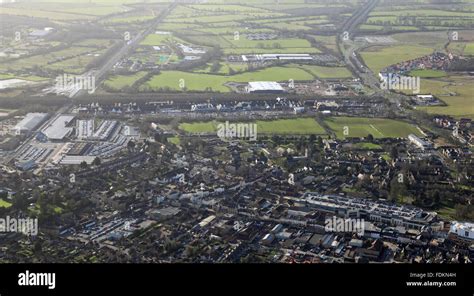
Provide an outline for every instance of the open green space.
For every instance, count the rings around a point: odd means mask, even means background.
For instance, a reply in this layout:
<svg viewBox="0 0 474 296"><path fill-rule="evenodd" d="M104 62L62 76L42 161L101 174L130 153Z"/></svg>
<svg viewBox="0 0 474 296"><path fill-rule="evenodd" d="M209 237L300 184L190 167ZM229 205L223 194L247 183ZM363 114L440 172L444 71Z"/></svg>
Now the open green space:
<svg viewBox="0 0 474 296"><path fill-rule="evenodd" d="M375 73L379 73L381 69L394 64L404 61L406 61L421 57L432 53L433 49L427 47L415 45L396 45L394 46L382 47L378 46L374 47L370 47L361 52L360 54L368 67Z"/></svg>
<svg viewBox="0 0 474 296"><path fill-rule="evenodd" d="M362 142L354 144L351 146L357 149L366 150L377 150L382 149L382 145L381 147L380 145L368 142Z"/></svg>
<svg viewBox="0 0 474 296"><path fill-rule="evenodd" d="M104 82L105 85L113 89L119 90L125 87L128 87L132 85L139 79L146 75L146 72L141 71L131 75L116 75L109 78Z"/></svg>
<svg viewBox="0 0 474 296"><path fill-rule="evenodd" d="M6 201L2 199L0 199L0 208L7 208L11 207L12 204L11 203Z"/></svg>
<svg viewBox="0 0 474 296"><path fill-rule="evenodd" d="M303 69L307 71L316 77L323 79L328 78L348 78L352 77L352 74L347 68L343 67L331 67L312 65L299 65L296 67Z"/></svg>
<svg viewBox="0 0 474 296"><path fill-rule="evenodd" d="M324 129L312 118L298 118L294 119L284 119L264 121L262 120L254 121L257 125L257 133L264 134L283 134L287 135L296 134L326 134ZM210 121L206 122L184 123L179 124L180 129L188 133L212 133L217 131L217 125L220 122L214 121Z"/></svg>
<svg viewBox="0 0 474 296"><path fill-rule="evenodd" d="M331 117L326 119L325 120L326 124L331 128L338 138L357 137L366 137L370 134L375 138L406 138L409 134L413 134L421 136L421 133L416 126L406 122L382 118L372 118L350 117Z"/></svg>
<svg viewBox="0 0 474 296"><path fill-rule="evenodd" d="M446 76L446 72L439 70L424 69L420 69L418 70L414 70L409 73L410 76L413 76L423 78L437 78Z"/></svg>
<svg viewBox="0 0 474 296"><path fill-rule="evenodd" d="M179 71L164 71L159 74L154 76L142 86L142 90L150 89L155 90L162 88L168 88L174 90L181 90L180 86L184 86L185 90L196 91L202 91L211 89L214 91L227 92L231 90L224 85L226 82L236 82L243 83L253 81L287 81L291 79L295 81L309 81L315 79L312 75L303 69L288 67L271 67L265 69L228 76L199 73L194 73Z"/></svg>

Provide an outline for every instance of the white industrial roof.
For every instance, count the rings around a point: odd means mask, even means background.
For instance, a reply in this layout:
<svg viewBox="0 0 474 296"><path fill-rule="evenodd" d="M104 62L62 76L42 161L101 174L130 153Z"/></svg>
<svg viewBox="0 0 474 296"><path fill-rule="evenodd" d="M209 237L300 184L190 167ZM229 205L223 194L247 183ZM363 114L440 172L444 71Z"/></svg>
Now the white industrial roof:
<svg viewBox="0 0 474 296"><path fill-rule="evenodd" d="M43 133L50 139L56 140L60 140L67 136L72 130L71 126L70 128L65 126L70 123L74 118L74 116L70 115L60 115L55 119L53 123L50 124L47 128L43 130Z"/></svg>
<svg viewBox="0 0 474 296"><path fill-rule="evenodd" d="M30 131L34 129L45 119L48 114L46 113L28 113L23 120L20 121L15 127L15 129L25 130L29 130Z"/></svg>
<svg viewBox="0 0 474 296"><path fill-rule="evenodd" d="M254 82L249 82L249 91L256 91L275 90L281 91L283 90L282 86L278 83L277 82L265 81L256 81Z"/></svg>

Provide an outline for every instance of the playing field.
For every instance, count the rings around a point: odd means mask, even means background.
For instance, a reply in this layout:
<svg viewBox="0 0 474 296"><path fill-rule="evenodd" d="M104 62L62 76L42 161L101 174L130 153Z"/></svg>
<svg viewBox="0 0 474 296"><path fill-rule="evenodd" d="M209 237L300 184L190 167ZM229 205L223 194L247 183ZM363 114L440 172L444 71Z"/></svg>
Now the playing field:
<svg viewBox="0 0 474 296"><path fill-rule="evenodd" d="M370 134L375 138L405 138L410 134L421 135L421 132L413 125L405 122L381 118L371 118L349 117L332 117L325 120L329 127L334 131L338 138L355 137L366 137Z"/></svg>
<svg viewBox="0 0 474 296"><path fill-rule="evenodd" d="M326 134L324 129L312 118L298 118L294 119L284 119L265 121L259 120L255 122L257 125L257 133L264 134L283 134L288 135L295 134ZM212 133L217 131L217 121L209 121L207 122L183 123L179 125L179 128L184 131L190 133Z"/></svg>

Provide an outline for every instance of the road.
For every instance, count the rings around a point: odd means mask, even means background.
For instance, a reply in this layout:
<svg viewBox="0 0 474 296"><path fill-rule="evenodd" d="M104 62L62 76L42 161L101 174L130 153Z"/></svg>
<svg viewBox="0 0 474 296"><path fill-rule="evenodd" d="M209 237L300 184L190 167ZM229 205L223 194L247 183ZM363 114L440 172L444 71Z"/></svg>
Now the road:
<svg viewBox="0 0 474 296"><path fill-rule="evenodd" d="M348 32L350 37L350 34L363 22L364 22L368 15L374 7L378 4L379 0L370 0L367 2L356 11L352 14L351 18L350 18L343 24L342 28L342 32Z"/></svg>
<svg viewBox="0 0 474 296"><path fill-rule="evenodd" d="M338 38L338 45L347 66L352 69L356 76L360 79L362 83L370 88L373 96L381 96L385 98L396 107L393 111L400 116L406 115L406 110L401 106L410 99L405 95L399 94L380 88L380 81L378 77L378 73L374 73L363 64L358 52L371 45L366 42L356 41L354 39L354 32L361 23L364 22L371 10L378 4L379 0L371 0L365 4L350 17L344 24L341 29L341 34ZM345 33L349 38L344 38Z"/></svg>
<svg viewBox="0 0 474 296"><path fill-rule="evenodd" d="M155 18L154 22L151 23L147 29L143 31L136 35L133 39L129 41L124 43L123 47L110 57L108 61L98 69L92 70L83 75L85 76L89 75L95 77L95 84L97 88L105 77L109 70L111 70L115 64L125 57L148 35L154 31L157 27L172 10L176 7L177 3L173 2L163 11ZM78 97L82 95L87 94L87 90L76 89L70 92L69 98Z"/></svg>

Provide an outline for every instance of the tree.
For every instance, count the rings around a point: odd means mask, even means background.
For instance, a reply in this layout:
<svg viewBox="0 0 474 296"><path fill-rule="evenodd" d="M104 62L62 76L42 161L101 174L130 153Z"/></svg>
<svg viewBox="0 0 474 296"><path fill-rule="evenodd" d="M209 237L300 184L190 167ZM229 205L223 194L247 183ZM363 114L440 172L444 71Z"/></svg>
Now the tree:
<svg viewBox="0 0 474 296"><path fill-rule="evenodd" d="M134 149L136 145L134 141L130 140L127 144L127 148L130 150L133 150Z"/></svg>
<svg viewBox="0 0 474 296"><path fill-rule="evenodd" d="M26 195L19 193L15 195L12 205L14 209L21 210L26 210L28 206L28 199Z"/></svg>
<svg viewBox="0 0 474 296"><path fill-rule="evenodd" d="M398 201L400 199L401 202L404 202L404 198L407 194L407 188L406 184L402 181L401 183L399 177L400 176L395 175L390 184L390 190L389 197L390 195L390 200L394 201Z"/></svg>
<svg viewBox="0 0 474 296"><path fill-rule="evenodd" d="M399 155L398 148L395 146L394 146L391 148L390 155L392 159L397 159Z"/></svg>
<svg viewBox="0 0 474 296"><path fill-rule="evenodd" d="M88 165L86 161L82 161L80 164L80 168L83 169L87 169Z"/></svg>
<svg viewBox="0 0 474 296"><path fill-rule="evenodd" d="M210 70L212 73L216 73L220 70L221 66L220 62L216 60L216 62L215 60L211 66Z"/></svg>
<svg viewBox="0 0 474 296"><path fill-rule="evenodd" d="M275 145L280 145L282 140L282 138L281 137L277 135L273 135L272 137L272 141L273 141Z"/></svg>
<svg viewBox="0 0 474 296"><path fill-rule="evenodd" d="M96 166L100 166L101 165L101 161L99 157L97 157L93 160L92 165Z"/></svg>

